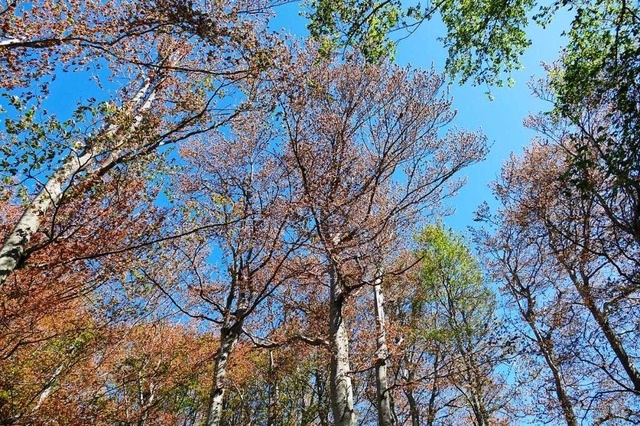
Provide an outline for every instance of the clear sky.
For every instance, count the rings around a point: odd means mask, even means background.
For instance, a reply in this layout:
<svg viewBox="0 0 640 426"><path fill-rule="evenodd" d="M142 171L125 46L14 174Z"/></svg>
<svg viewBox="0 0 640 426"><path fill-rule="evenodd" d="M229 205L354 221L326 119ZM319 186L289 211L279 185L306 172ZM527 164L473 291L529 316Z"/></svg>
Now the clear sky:
<svg viewBox="0 0 640 426"><path fill-rule="evenodd" d="M469 130L482 130L488 139L491 149L485 161L463 171L469 182L450 203L455 209L455 213L445 219L445 223L459 231L464 231L473 224L473 213L483 201L492 202L492 196L488 184L498 176L502 165L512 152L519 153L535 134L521 124L528 114L550 109L549 105L533 97L527 85L531 78L545 76L540 62L551 62L556 59L564 42L560 32L569 27L569 16L561 15L544 30L534 24L530 26L528 34L533 43L523 57L524 70L513 73L516 85L509 88L490 88L494 100L490 100L486 94L488 87L452 84L449 90L454 99L453 108L459 112L453 124ZM423 23L416 32L399 43L397 51L397 64L429 68L433 65L440 73L444 68L446 52L438 38L446 33L444 26L437 18L432 21ZM298 36L306 35L304 20L298 16L299 4L294 3L277 8L278 15L271 25L274 30L282 29Z"/></svg>
<svg viewBox="0 0 640 426"><path fill-rule="evenodd" d="M524 127L522 123L528 114L550 109L548 104L533 97L528 86L529 81L535 77L539 78L545 75L541 62L553 62L557 57L564 40L560 35L563 29L569 28L568 17L563 16L544 30L534 24L529 27L529 36L533 44L526 52L523 58L524 70L512 74L516 82L515 87L491 88L493 101L486 95L487 87L479 86L451 84L450 91L454 99L453 107L459 112L454 123L460 127L472 130L481 129L486 135L491 148L486 160L465 170L469 181L454 201L456 213L444 220L447 224L461 231L472 224L473 213L484 200L491 204L492 196L488 184L498 176L502 165L512 152L520 153L534 135L534 132ZM446 57L446 52L437 38L445 33L444 26L439 22L432 21L423 24L417 32L399 44L397 59L398 63L424 67L434 65L437 71L443 70Z"/></svg>
<svg viewBox="0 0 640 426"><path fill-rule="evenodd" d="M510 88L491 88L493 101L486 94L488 87L452 84L449 89L454 99L453 107L459 112L453 124L469 130L482 130L487 136L491 149L486 160L463 171L469 182L450 203L455 209L455 213L444 220L457 231L463 231L472 224L473 213L484 200L491 204L492 197L488 184L498 176L502 164L512 152L520 153L533 136L533 132L523 126L522 121L530 113L549 109L549 105L534 98L527 84L533 76L542 77L544 72L540 65L541 61L550 62L556 59L564 40L559 34L569 26L569 16L563 14L545 29L531 25L528 33L533 43L523 58L524 70L513 74L517 84ZM444 26L436 19L426 22L413 34L398 45L397 60L398 64L429 68L433 65L437 71L443 71L446 53L438 37L444 34ZM106 87L100 88L88 81L89 74L57 73L57 78L52 87L54 95L49 98L45 104L46 108L62 117L68 116L75 107L79 91L84 102L89 98L107 99L110 89ZM305 20L299 16L300 3L294 2L276 8L277 17L270 23L274 31L282 30L297 36L306 36Z"/></svg>

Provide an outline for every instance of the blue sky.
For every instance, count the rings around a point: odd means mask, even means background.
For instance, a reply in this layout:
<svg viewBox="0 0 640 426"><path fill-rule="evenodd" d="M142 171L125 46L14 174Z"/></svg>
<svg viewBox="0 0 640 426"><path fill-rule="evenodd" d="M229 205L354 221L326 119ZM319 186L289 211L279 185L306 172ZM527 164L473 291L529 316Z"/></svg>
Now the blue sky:
<svg viewBox="0 0 640 426"><path fill-rule="evenodd" d="M528 34L533 43L523 58L524 70L513 73L516 83L512 88L491 88L493 101L486 94L488 87L452 84L449 90L454 99L453 107L458 113L453 125L470 130L482 130L492 147L486 161L464 170L469 182L450 203L455 209L455 213L445 219L445 223L459 231L464 231L472 224L473 213L484 200L491 204L492 197L488 184L498 176L502 164L512 152L520 153L534 135L532 131L522 125L523 119L530 113L548 109L549 105L533 97L527 84L532 77L542 77L545 73L540 65L541 61L550 62L556 59L564 40L559 34L569 26L569 16L564 14L544 30L536 25L531 25ZM443 70L447 52L437 38L444 34L444 26L436 19L425 23L413 34L398 45L397 62L402 65L431 68L432 64L438 72ZM89 81L90 73L56 73L56 80L52 86L52 95L45 103L45 108L65 118L73 111L78 100L85 101L92 96L100 100L109 98L110 87L99 88L95 83ZM270 26L275 32L280 30L299 36L306 36L305 20L299 16L300 3L296 2L275 8L277 15Z"/></svg>
<svg viewBox="0 0 640 426"><path fill-rule="evenodd" d="M568 17L562 15L558 20L544 30L534 24L529 27L529 36L533 44L526 52L523 58L524 70L513 73L516 83L514 87L492 88L493 101L486 96L487 87L480 86L451 84L450 91L454 99L453 107L459 112L454 123L460 127L472 130L481 129L486 135L491 148L486 160L469 168L464 172L468 178L468 182L454 201L456 213L444 221L457 230L462 231L472 224L473 213L484 200L491 204L492 196L488 186L499 174L502 165L512 152L521 153L523 147L528 144L535 133L521 124L528 114L550 109L548 104L533 97L527 83L534 77L541 77L545 75L541 62L551 62L556 59L564 41L560 33L569 26ZM418 31L399 45L397 58L398 64L410 64L414 66L427 67L433 64L438 71L443 70L446 57L446 52L437 38L444 34L444 26L436 21L423 24Z"/></svg>
<svg viewBox="0 0 640 426"><path fill-rule="evenodd" d="M491 149L485 161L463 171L469 182L450 203L455 209L455 213L445 219L445 223L458 231L466 231L467 227L473 225L473 213L484 200L493 205L489 183L497 178L503 163L512 152L520 153L534 135L533 131L525 128L522 123L528 114L550 109L549 105L533 97L527 83L534 77L541 77L545 74L540 62L552 62L557 58L564 41L560 33L569 26L570 16L560 14L552 24L543 29L533 24L529 27L528 34L533 43L522 58L524 69L513 74L516 83L514 87L492 88L493 101L486 94L488 87L452 84L449 90L454 99L453 107L458 113L453 125L470 130L482 130L488 139ZM429 68L433 65L439 73L445 68L446 52L438 38L446 33L444 26L437 18L421 25L417 31L397 45L397 64ZM277 16L272 23L272 28L300 36L306 35L304 20L298 16L300 4L294 3L276 8Z"/></svg>

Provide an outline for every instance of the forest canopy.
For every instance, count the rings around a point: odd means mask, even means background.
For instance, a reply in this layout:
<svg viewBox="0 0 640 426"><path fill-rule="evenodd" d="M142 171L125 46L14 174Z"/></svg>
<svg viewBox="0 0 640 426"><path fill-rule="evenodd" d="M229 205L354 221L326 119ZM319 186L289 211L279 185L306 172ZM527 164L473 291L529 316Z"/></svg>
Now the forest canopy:
<svg viewBox="0 0 640 426"><path fill-rule="evenodd" d="M640 424L640 147L638 125L640 93L640 6L630 1L447 0L420 5L391 0L313 0L297 3L298 15L286 17L309 29L306 39L273 29L286 0L36 0L0 0L0 425L399 425ZM561 12L570 14L565 46L531 85L532 97L545 100L550 108L525 117L525 125L536 135L520 154L512 153L500 170L486 170L496 178L467 233L445 225L459 203L467 168L483 163L492 143L482 131L460 127L456 110L476 106L454 103L449 88L464 81L491 88L510 83L530 42L530 25L546 26ZM445 24L446 69L398 65L394 54L419 25Z"/></svg>

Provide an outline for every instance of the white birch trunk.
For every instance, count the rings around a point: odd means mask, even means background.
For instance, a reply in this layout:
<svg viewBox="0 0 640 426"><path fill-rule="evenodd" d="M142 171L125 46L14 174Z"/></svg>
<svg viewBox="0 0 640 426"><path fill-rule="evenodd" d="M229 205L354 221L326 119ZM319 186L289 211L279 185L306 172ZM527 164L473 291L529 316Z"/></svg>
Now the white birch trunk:
<svg viewBox="0 0 640 426"><path fill-rule="evenodd" d="M235 324L229 328L223 328L221 332L220 342L220 346L216 355L214 371L214 378L210 395L210 401L205 426L219 426L221 421L223 408L225 389L225 382L227 371L228 361L239 339L241 327L241 324Z"/></svg>
<svg viewBox="0 0 640 426"><path fill-rule="evenodd" d="M41 391L36 404L31 411L33 413L37 412L48 398L51 394L54 386L58 378L62 373L65 367L65 363L63 362L58 366L42 391Z"/></svg>
<svg viewBox="0 0 640 426"><path fill-rule="evenodd" d="M356 426L356 417L354 408L352 380L350 376L349 351L349 341L343 315L343 308L344 298L342 284L338 282L334 268L332 265L330 273L330 340L332 350L330 384L332 409L335 426Z"/></svg>
<svg viewBox="0 0 640 426"><path fill-rule="evenodd" d="M0 251L0 286L22 261L27 247L32 237L40 228L45 218L52 208L58 205L64 195L65 187L76 174L86 169L103 149L102 143L88 147L82 152L72 151L62 164L60 168L56 170L43 187L27 207L11 232L6 239ZM142 120L142 113L149 109L154 99L154 92L148 80L139 91L133 101L138 106L131 131L138 127ZM107 136L115 134L118 130L117 126L110 126L105 132ZM111 161L116 157L111 156Z"/></svg>
<svg viewBox="0 0 640 426"><path fill-rule="evenodd" d="M382 274L378 271L374 286L374 303L377 326L376 335L377 339L376 344L377 351L376 358L376 382L378 413L378 421L380 426L390 426L394 423L391 409L390 394L388 387L387 367L388 351L386 336L386 321L384 307L384 301L382 287Z"/></svg>
<svg viewBox="0 0 640 426"><path fill-rule="evenodd" d="M11 39L0 40L0 47L11 47L12 45L21 44L22 42L23 41L17 38L9 38Z"/></svg>

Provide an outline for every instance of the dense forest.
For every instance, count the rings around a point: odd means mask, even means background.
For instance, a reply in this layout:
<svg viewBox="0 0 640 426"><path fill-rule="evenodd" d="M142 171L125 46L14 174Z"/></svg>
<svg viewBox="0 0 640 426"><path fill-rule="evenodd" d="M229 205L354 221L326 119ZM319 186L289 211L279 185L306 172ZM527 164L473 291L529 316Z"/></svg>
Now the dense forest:
<svg viewBox="0 0 640 426"><path fill-rule="evenodd" d="M396 0L36 0L0 0L0 425L288 425L640 425L640 7L636 0L443 0L420 5ZM444 225L465 182L465 168L483 162L492 144L482 132L458 127L448 87L464 82L486 88L509 86L529 44L528 27L548 25L560 12L571 17L563 33L567 44L531 87L532 97L547 100L549 108L524 120L537 135L520 155L513 154L495 174L491 199L476 208L476 222L463 234ZM447 28L441 40L449 56L444 70L397 65L394 60L398 44L418 27L439 21ZM301 38L271 25L281 6L296 2L307 37ZM59 79L67 79L68 90L60 90Z"/></svg>

